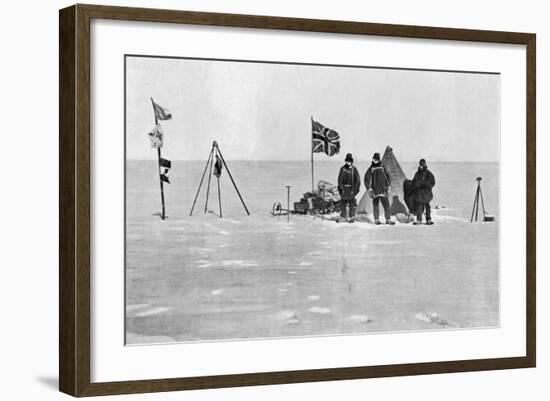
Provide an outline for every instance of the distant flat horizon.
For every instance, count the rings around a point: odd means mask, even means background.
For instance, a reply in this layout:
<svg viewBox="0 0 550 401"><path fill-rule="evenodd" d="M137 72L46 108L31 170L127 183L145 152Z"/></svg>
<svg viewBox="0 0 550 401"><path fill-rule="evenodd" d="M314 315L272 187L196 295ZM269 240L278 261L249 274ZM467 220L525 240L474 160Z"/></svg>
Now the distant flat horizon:
<svg viewBox="0 0 550 401"><path fill-rule="evenodd" d="M278 159L280 160L272 159L273 160L265 159L232 159L225 156L225 161L238 162L299 162L310 163L312 160L298 159ZM480 164L487 163L487 164L494 163L500 163L500 160L490 161L462 160L446 161L448 160L427 160L428 165L430 163L453 163L457 164L462 163L476 163ZM163 156L163 158L167 158L173 162L183 161L184 162L206 162L208 155L203 159L176 159ZM139 161L156 162L157 158L139 159L134 158L132 159L126 158L126 162L133 161ZM315 160L314 163L334 163L339 162L343 164L344 162L343 157L342 160ZM419 163L420 158L417 160L398 160L399 163ZM369 162L370 164L370 159L358 160L353 164Z"/></svg>

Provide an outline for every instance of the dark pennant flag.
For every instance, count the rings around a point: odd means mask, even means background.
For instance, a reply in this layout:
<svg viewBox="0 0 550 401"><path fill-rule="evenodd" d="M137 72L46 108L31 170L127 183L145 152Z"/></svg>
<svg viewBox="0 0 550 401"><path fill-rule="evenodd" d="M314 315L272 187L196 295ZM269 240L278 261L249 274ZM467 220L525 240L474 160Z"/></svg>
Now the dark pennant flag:
<svg viewBox="0 0 550 401"><path fill-rule="evenodd" d="M165 168L170 169L171 167L171 161L167 159L161 158L160 159L160 166Z"/></svg>
<svg viewBox="0 0 550 401"><path fill-rule="evenodd" d="M167 174L167 170L166 169L164 174L163 172L160 176L162 182L166 182L166 183L170 184L169 178Z"/></svg>
<svg viewBox="0 0 550 401"><path fill-rule="evenodd" d="M326 153L329 157L339 153L340 147L340 138L339 134L335 131L329 128L325 127L321 124L313 120L312 121L312 133L313 149L313 153Z"/></svg>

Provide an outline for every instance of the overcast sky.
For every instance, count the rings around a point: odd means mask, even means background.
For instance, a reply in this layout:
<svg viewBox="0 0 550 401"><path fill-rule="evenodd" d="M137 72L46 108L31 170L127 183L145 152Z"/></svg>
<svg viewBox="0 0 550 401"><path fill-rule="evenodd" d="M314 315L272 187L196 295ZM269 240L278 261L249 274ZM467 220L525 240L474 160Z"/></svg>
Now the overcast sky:
<svg viewBox="0 0 550 401"><path fill-rule="evenodd" d="M213 140L217 140L226 159L237 160L309 160L311 148L311 117L338 132L341 137L341 151L331 159L343 159L346 153L353 153L357 160L369 160L375 151L382 153L387 145L392 146L398 159L404 161L415 161L422 157L430 161L498 161L500 128L500 75L339 67L313 66L136 57L128 57L126 61L127 93L127 159L156 159L156 153L150 146L147 134L154 126L154 116L150 98L171 111L174 119L162 122L165 137L163 155L174 160L203 160L208 156ZM316 154L315 160L329 160L326 155Z"/></svg>

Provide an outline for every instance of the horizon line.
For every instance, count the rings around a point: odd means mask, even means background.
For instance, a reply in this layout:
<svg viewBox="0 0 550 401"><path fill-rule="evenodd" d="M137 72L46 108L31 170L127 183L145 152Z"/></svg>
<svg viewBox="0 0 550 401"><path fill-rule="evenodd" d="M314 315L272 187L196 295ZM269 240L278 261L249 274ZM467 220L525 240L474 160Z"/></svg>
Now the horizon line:
<svg viewBox="0 0 550 401"><path fill-rule="evenodd" d="M226 159L227 161L238 162L305 162L309 163L312 161L309 159L283 159L285 160L277 159ZM496 163L500 163L500 160L485 160L481 161L477 160L427 160L427 163ZM203 162L207 159L178 159L172 158L171 161L197 162L201 161ZM149 159L139 158L126 158L125 161L152 161L156 162L157 160L153 158ZM339 162L344 163L343 160L336 159L332 160L315 160L316 163ZM419 160L396 160L400 163L418 163ZM358 162L370 162L370 159L366 159Z"/></svg>

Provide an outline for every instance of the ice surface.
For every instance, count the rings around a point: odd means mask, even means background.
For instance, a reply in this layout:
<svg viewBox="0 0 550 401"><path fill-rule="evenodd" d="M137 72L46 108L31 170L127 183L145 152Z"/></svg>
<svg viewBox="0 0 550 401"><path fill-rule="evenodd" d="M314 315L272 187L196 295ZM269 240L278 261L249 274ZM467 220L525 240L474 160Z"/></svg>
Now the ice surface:
<svg viewBox="0 0 550 401"><path fill-rule="evenodd" d="M314 313L323 314L327 314L331 313L331 309L330 308L315 306L309 309L310 312Z"/></svg>
<svg viewBox="0 0 550 401"><path fill-rule="evenodd" d="M369 321L369 317L366 315L352 315L347 318L347 320L359 323L368 323Z"/></svg>
<svg viewBox="0 0 550 401"><path fill-rule="evenodd" d="M434 226L398 223L394 226L377 226L365 222L339 223L311 216L290 216L270 217L272 203L280 201L286 209L286 185L291 185L291 203L311 187L310 165L306 162L241 162L226 160L251 214L247 216L227 176L222 174L221 185L223 219L212 213L204 214L204 192L199 196L193 217L189 213L205 162L173 162L170 185L164 185L168 218L165 222L152 215L159 211L158 168L155 161L129 161L127 165L126 254L126 322L128 343L245 339L396 331L487 327L499 325L499 218L498 163L429 163L437 179L432 206ZM485 205L496 218L494 223L469 224L477 177L481 175ZM340 162L316 163L316 178L332 181L337 177ZM208 210L218 213L217 187L212 186ZM413 175L415 164L401 163L407 175ZM358 163L360 174L364 174L367 165ZM278 314L288 310L285 319ZM436 204L446 208L435 209Z"/></svg>
<svg viewBox="0 0 550 401"><path fill-rule="evenodd" d="M147 316L160 314L168 311L172 308L168 307L154 307L156 308L149 309L142 312L136 313L136 316L141 317Z"/></svg>

